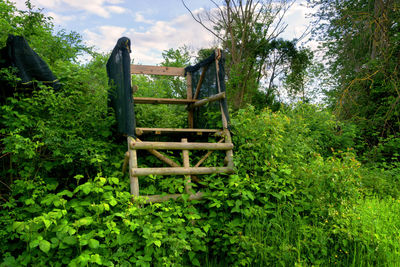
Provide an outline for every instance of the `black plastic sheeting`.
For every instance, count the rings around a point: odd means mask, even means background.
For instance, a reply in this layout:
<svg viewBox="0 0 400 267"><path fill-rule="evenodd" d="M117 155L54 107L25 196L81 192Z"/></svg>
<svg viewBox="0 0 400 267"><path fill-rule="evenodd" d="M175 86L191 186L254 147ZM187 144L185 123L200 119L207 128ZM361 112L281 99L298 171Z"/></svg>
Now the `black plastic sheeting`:
<svg viewBox="0 0 400 267"><path fill-rule="evenodd" d="M117 129L118 133L130 136L135 137L135 125L136 127L132 90L131 86L130 63L131 41L126 37L122 37L117 42L106 65L110 88L108 94L108 106L114 109L117 122Z"/></svg>
<svg viewBox="0 0 400 267"><path fill-rule="evenodd" d="M217 72L216 55L215 50L210 56L193 66L189 66L185 68L185 73L190 72L192 76L193 92L193 97L194 97L198 81L204 68L207 68L198 97L199 100L222 92L226 92L225 79L225 67L224 69L225 59L224 55L221 51L221 57L218 62L218 74ZM220 103L221 104L229 129L230 127L230 122L226 97L225 98L194 109L194 128L201 128L208 129L217 127L215 120L222 117L215 117L215 114L221 115ZM218 75L220 86L218 87L217 75Z"/></svg>
<svg viewBox="0 0 400 267"><path fill-rule="evenodd" d="M12 67L16 69L16 74L21 80L18 86L26 88L33 88L35 80L36 81L40 82L52 87L57 90L61 87L57 79L54 75L47 64L29 45L25 38L21 36L16 36L9 34L7 41L6 46L0 50L0 68ZM4 99L13 95L15 88L7 84L7 81L1 81L0 98Z"/></svg>

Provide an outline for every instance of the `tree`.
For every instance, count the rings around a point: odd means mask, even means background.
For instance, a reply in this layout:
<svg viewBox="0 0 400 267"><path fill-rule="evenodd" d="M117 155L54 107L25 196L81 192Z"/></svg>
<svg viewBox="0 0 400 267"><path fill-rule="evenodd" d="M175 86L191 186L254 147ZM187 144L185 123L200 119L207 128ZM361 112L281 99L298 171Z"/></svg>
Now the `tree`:
<svg viewBox="0 0 400 267"><path fill-rule="evenodd" d="M334 88L328 94L332 106L336 108L337 114L343 119L348 119L356 122L361 132L364 144L367 144L367 150L379 144L384 144L388 140L397 140L393 150L385 156L392 157L400 146L399 132L400 128L400 76L399 72L400 64L399 58L400 54L400 23L399 1L390 0L350 0L340 1L318 0L309 0L310 5L318 8L314 32L323 41L326 52L325 58L328 63L328 71L335 82Z"/></svg>
<svg viewBox="0 0 400 267"><path fill-rule="evenodd" d="M288 63L294 57L295 53L289 54L290 53L296 51L296 45L299 40L287 41L279 39L279 35L284 31L287 25L283 21L284 15L294 2L290 0L271 1L273 0L262 1L225 0L220 4L212 0L211 1L216 7L204 13L193 14L183 1L182 2L192 15L194 19L214 35L219 40L222 47L225 50L227 58L228 92L229 96L233 101L233 107L237 109L243 106L243 104L253 102L254 98L261 96L259 91L263 81L268 80L267 86L264 90L266 99L275 92L276 86L275 82L279 76L278 74L283 72L277 71L278 67ZM291 45L292 50L284 49Z"/></svg>

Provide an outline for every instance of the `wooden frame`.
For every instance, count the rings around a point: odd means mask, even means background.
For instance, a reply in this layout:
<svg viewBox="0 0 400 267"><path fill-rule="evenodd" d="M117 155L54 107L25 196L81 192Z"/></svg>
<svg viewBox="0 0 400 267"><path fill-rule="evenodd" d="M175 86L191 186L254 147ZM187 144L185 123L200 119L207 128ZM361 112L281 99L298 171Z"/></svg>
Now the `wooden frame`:
<svg viewBox="0 0 400 267"><path fill-rule="evenodd" d="M233 146L228 128L226 118L220 101L220 105L223 129L193 129L194 122L193 109L214 101L219 101L225 98L225 92L221 92L219 77L218 61L221 53L217 51L215 60L217 75L217 84L219 93L204 99L198 99L199 94L208 66L204 67L201 74L193 95L192 78L190 73L186 73L187 95L186 99L151 98L149 97L134 97L134 104L180 104L187 105L188 119L188 129L166 128L136 128L136 135L141 136L147 134L178 134L183 135L193 134L197 135L212 134L222 139L215 143L188 142L187 138L181 138L181 142L154 142L142 141L138 138L128 137L127 141L128 145L128 151L125 155L123 167L123 173L128 168L133 199L139 196L139 176L156 175L184 175L185 192L188 196L188 200L197 200L202 198L203 192L193 192L192 185L192 177L195 181L199 179L195 175L221 173L229 174L234 172L233 155ZM135 65L131 65L131 74L185 76L185 72L184 68L156 66ZM137 162L137 150L146 150L150 153L171 167L153 168L139 168ZM221 167L199 167L215 150L225 151L226 155L224 160L225 166ZM179 198L182 194L156 195L146 196L145 203L161 202ZM191 168L189 150L207 150L206 154ZM173 160L158 150L182 150L182 164Z"/></svg>

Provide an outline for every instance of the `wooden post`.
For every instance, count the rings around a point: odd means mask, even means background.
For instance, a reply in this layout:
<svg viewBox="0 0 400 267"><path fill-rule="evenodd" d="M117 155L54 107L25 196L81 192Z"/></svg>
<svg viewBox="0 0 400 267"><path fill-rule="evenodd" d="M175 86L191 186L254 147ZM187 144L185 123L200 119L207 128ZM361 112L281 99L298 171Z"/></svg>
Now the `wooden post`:
<svg viewBox="0 0 400 267"><path fill-rule="evenodd" d="M192 94L193 94L192 87L192 76L190 72L188 72L186 77L187 81L187 98L188 100L192 100L193 99ZM194 119L193 110L189 109L188 112L188 128L193 128L194 126Z"/></svg>
<svg viewBox="0 0 400 267"><path fill-rule="evenodd" d="M199 95L201 88L205 75L205 74L208 69L208 65L204 67L203 68L201 75L197 84L195 93L194 98L195 99L197 99Z"/></svg>
<svg viewBox="0 0 400 267"><path fill-rule="evenodd" d="M221 53L220 49L216 49L216 60L215 58L216 68L217 82L218 92L221 93L221 88L219 76L219 60L221 57ZM222 119L223 129L227 129L228 127L228 125L225 114L221 101L220 102L220 107Z"/></svg>
<svg viewBox="0 0 400 267"><path fill-rule="evenodd" d="M135 139L131 137L128 136L128 142L129 162L129 166L130 182L130 186L131 194L135 197L139 196L139 188L138 177L133 175L133 169L138 167L137 162L137 154L136 150L132 149L131 148L130 144L133 143L135 143Z"/></svg>
<svg viewBox="0 0 400 267"><path fill-rule="evenodd" d="M226 153L226 161L227 167L233 168L234 167L233 158L233 151L231 150L227 150ZM226 129L224 130L225 134L225 143L232 143L232 141L230 133L228 129Z"/></svg>
<svg viewBox="0 0 400 267"><path fill-rule="evenodd" d="M189 151L187 150L182 150L183 166L186 168L190 168L189 153ZM185 192L188 194L192 193L190 192L192 187L191 184L191 176L189 175L185 175L185 180L184 185L185 183ZM181 139L182 143L187 143L187 139L185 138L183 138Z"/></svg>

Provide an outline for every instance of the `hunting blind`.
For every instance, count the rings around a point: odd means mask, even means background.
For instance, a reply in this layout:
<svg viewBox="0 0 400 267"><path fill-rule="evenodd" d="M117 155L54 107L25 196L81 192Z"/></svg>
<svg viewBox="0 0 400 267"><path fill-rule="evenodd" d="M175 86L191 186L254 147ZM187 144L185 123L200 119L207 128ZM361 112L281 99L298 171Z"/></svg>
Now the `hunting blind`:
<svg viewBox="0 0 400 267"><path fill-rule="evenodd" d="M189 200L200 199L204 193L194 191L192 187L192 179L197 179L197 175L212 174L228 174L234 172L233 159L233 146L229 129L230 124L226 99L224 76L224 59L220 50L216 50L206 59L193 66L189 66L185 68L157 66L131 65L129 56L130 48L130 42L128 38L123 37L118 42L107 63L107 70L111 85L116 89L109 94L109 103L114 109L116 114L119 132L127 135L128 151L125 156L123 172L128 168L129 172L131 194L135 197L140 195L138 177L152 175L184 175L185 194L189 194ZM131 74L160 75L186 77L187 99L140 97L133 97L131 85ZM185 105L187 112L188 128L150 128L136 127L134 111L134 104L162 104ZM170 167L138 167L138 150L146 150ZM225 151L224 166L212 167L201 167L205 160L216 150ZM222 128L216 129L210 129L208 122L209 118L204 115L209 111L217 111L221 113ZM146 202L160 202L178 198L183 194L164 194L160 195L147 195ZM180 141L146 141L147 137L156 135L161 136L175 135L180 137ZM166 154L158 150L181 150L182 163L177 162ZM191 162L189 152L195 150L207 151L198 162ZM214 136L220 140L216 142L203 142L196 142L197 137L210 136Z"/></svg>

